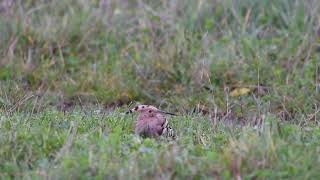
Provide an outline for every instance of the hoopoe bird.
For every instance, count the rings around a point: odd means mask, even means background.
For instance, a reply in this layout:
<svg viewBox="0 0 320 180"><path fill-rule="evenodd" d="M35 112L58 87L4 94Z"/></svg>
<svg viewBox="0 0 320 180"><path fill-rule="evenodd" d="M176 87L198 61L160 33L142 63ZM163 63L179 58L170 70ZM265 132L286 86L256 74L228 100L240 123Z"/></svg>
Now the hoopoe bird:
<svg viewBox="0 0 320 180"><path fill-rule="evenodd" d="M168 125L168 121L164 115L164 114L175 115L175 114L167 112L160 110L153 106L149 105L139 105L134 108L126 112L127 114L130 113L137 112L138 114L137 120L135 124L135 133L143 137L160 137L160 136L173 138L177 137L173 129Z"/></svg>

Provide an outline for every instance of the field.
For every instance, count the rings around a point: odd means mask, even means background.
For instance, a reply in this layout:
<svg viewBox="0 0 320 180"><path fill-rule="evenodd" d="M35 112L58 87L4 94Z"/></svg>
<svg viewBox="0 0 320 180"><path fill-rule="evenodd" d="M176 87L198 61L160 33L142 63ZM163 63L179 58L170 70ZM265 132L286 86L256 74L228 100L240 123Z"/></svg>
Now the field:
<svg viewBox="0 0 320 180"><path fill-rule="evenodd" d="M241 1L225 0L173 0L169 1L143 0L94 0L90 1L84 0L26 0L22 1L2 0L0 7L0 179L129 179L220 179L317 179L320 175L320 30L320 2L316 0L245 0ZM178 114L178 116L168 116L169 122L178 134L177 140L141 138L134 134L133 127L136 116L123 114L131 104L153 104L164 110Z"/></svg>

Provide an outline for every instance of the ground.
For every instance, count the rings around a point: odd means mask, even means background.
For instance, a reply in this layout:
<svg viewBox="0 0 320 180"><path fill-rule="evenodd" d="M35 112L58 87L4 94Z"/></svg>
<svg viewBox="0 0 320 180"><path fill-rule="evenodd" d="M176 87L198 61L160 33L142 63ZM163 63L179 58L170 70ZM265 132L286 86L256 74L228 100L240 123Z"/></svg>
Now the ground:
<svg viewBox="0 0 320 180"><path fill-rule="evenodd" d="M169 1L143 0L95 0L91 1L81 0L42 1L28 0L21 1L3 0L0 5L0 178L32 179L49 177L55 179L73 178L126 179L129 175L134 179L206 178L211 177L226 179L234 178L251 179L316 179L319 175L318 168L320 164L319 154L320 84L320 2L313 0L280 0L276 1L264 0L225 1L217 0L173 0ZM134 117L123 114L131 103L150 104L167 111L177 113L177 117L169 116L169 121L180 137L174 141L163 139L143 139L135 136L133 130Z"/></svg>
<svg viewBox="0 0 320 180"><path fill-rule="evenodd" d="M1 156L1 178L8 178L12 177L29 179L40 178L68 179L89 178L95 177L99 179L111 178L125 179L129 176L133 179L155 179L220 177L227 180L238 175L244 179L259 178L257 179L281 178L313 179L320 176L318 169L320 161L319 155L320 151L319 147L320 129L316 126L300 126L285 122L280 122L274 117L270 116L266 117L265 121L260 127L248 126L236 126L231 127L219 122L214 127L212 120L207 117L190 115L175 117L168 117L170 122L178 133L178 138L174 140L141 138L134 135L133 126L134 119L118 111L106 114L95 112L86 115L77 110L66 115L57 111L46 111L36 115L14 114L9 117L2 115L0 124L1 130L1 146L0 150Z"/></svg>

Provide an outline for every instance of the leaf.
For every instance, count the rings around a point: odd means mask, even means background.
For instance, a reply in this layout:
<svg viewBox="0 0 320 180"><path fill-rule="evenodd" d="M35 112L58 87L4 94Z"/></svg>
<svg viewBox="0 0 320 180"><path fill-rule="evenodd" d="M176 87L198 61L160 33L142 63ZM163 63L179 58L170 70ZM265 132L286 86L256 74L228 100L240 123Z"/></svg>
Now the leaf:
<svg viewBox="0 0 320 180"><path fill-rule="evenodd" d="M233 97L243 96L248 95L251 90L248 88L238 88L234 89L233 91L231 91L230 95Z"/></svg>

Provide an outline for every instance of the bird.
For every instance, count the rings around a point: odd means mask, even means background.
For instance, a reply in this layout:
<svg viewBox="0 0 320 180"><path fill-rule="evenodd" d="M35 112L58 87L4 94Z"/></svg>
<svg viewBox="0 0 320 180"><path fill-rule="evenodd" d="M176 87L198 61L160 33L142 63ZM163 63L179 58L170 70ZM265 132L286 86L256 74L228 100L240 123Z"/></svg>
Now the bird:
<svg viewBox="0 0 320 180"><path fill-rule="evenodd" d="M126 114L137 112L138 114L137 120L135 124L135 134L136 134L143 137L152 137L154 138L163 137L176 139L176 134L174 130L169 126L168 121L164 115L164 114L175 115L177 115L172 113L171 113L160 110L153 106L149 105L138 105L135 107L127 111Z"/></svg>

